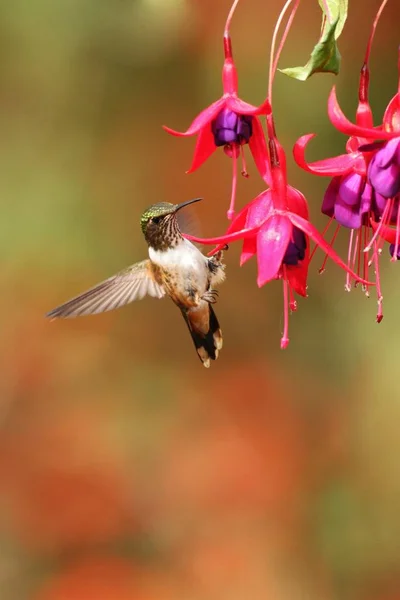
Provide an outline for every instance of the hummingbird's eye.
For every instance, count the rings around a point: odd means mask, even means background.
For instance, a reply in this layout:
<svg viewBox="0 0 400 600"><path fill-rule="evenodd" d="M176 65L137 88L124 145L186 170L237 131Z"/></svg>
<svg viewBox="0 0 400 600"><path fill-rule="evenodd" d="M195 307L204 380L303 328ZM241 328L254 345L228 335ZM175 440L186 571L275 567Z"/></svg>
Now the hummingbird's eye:
<svg viewBox="0 0 400 600"><path fill-rule="evenodd" d="M158 217L154 217L151 219L154 224L158 224L160 222L161 218L159 215Z"/></svg>

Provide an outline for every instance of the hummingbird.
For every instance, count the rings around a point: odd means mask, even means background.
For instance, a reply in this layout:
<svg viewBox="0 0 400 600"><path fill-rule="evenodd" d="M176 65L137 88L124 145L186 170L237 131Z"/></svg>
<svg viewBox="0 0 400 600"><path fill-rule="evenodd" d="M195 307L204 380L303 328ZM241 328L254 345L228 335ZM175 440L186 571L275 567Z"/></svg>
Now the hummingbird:
<svg viewBox="0 0 400 600"><path fill-rule="evenodd" d="M68 318L111 311L148 295L157 298L170 297L180 310L188 328L200 360L207 369L210 365L210 360L216 360L223 343L222 333L212 305L217 301L218 293L214 288L225 279L225 266L222 262L223 250L210 257L206 257L193 243L183 237L178 218L178 212L183 208L202 199L197 198L178 204L161 202L148 207L141 217L141 229L148 246L149 258L130 266L47 313L49 319Z"/></svg>

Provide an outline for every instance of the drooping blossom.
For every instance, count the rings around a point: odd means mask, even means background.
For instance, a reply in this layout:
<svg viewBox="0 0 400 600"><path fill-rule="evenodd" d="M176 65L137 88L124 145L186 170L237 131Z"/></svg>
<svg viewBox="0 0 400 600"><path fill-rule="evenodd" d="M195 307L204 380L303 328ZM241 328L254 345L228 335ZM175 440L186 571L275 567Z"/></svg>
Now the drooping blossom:
<svg viewBox="0 0 400 600"><path fill-rule="evenodd" d="M232 158L233 167L231 199L227 218L232 219L235 213L235 203L237 180L237 162L240 154L242 158L242 175L248 177L243 149L244 145L248 144L258 170L264 180L269 183L268 155L264 135L260 121L259 116L265 114L268 106L267 101L257 107L246 102L238 97L238 79L236 67L233 58L231 41L229 31L230 22L239 0L235 0L233 4L226 23L224 34L224 53L225 57L222 72L223 95L200 113L185 132L180 132L164 126L165 131L175 136L184 137L197 136L197 140L192 163L187 173L191 173L202 165L218 147L223 147L226 154Z"/></svg>
<svg viewBox="0 0 400 600"><path fill-rule="evenodd" d="M333 234L332 243L335 239L341 226L350 230L347 264L368 280L369 266L374 262L378 303L377 322L383 319L382 298L379 273L379 260L380 248L371 232L370 220L381 217L385 208L385 200L371 183L368 171L381 147L381 143L375 140L392 138L391 127L392 115L385 113L382 126L373 127L373 118L368 99L369 81L369 72L368 63L375 30L379 19L387 0L384 0L379 9L372 28L360 77L356 123L352 124L344 115L338 103L334 86L328 101L328 115L333 125L340 131L350 136L346 145L346 154L310 163L305 159L305 148L315 134L303 135L294 146L293 153L297 164L307 171L316 175L333 177L325 193L321 211L331 219L326 230L334 219L338 224ZM351 277L348 271L345 289L351 291ZM373 254L371 260L363 250L365 248L369 249L373 246Z"/></svg>

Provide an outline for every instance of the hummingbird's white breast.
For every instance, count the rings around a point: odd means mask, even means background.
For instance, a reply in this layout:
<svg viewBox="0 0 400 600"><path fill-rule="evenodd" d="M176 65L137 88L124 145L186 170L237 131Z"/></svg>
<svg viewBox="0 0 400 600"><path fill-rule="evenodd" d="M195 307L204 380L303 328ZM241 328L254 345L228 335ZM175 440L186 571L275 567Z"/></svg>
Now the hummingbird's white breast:
<svg viewBox="0 0 400 600"><path fill-rule="evenodd" d="M151 261L165 271L173 272L177 280L183 283L186 280L190 279L196 286L200 297L209 288L209 277L208 260L194 244L184 238L179 244L174 247L163 251L155 250L149 246L149 257Z"/></svg>

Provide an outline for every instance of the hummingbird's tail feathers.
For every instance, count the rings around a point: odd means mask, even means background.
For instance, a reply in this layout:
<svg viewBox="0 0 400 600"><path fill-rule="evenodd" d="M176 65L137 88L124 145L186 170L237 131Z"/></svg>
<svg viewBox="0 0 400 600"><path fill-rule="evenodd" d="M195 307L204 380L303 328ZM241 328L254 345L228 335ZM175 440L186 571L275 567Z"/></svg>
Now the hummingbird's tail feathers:
<svg viewBox="0 0 400 600"><path fill-rule="evenodd" d="M146 260L131 266L63 304L50 311L46 316L51 319L60 318L70 318L92 314L97 314L115 309L134 301L142 298L147 294L161 299L165 294L165 290L160 284L155 281L150 261Z"/></svg>
<svg viewBox="0 0 400 600"><path fill-rule="evenodd" d="M210 360L216 360L222 347L223 343L222 333L216 316L212 306L208 303L201 303L200 307L194 309L182 310L182 314L187 324L198 355L201 361L206 368L210 368Z"/></svg>

